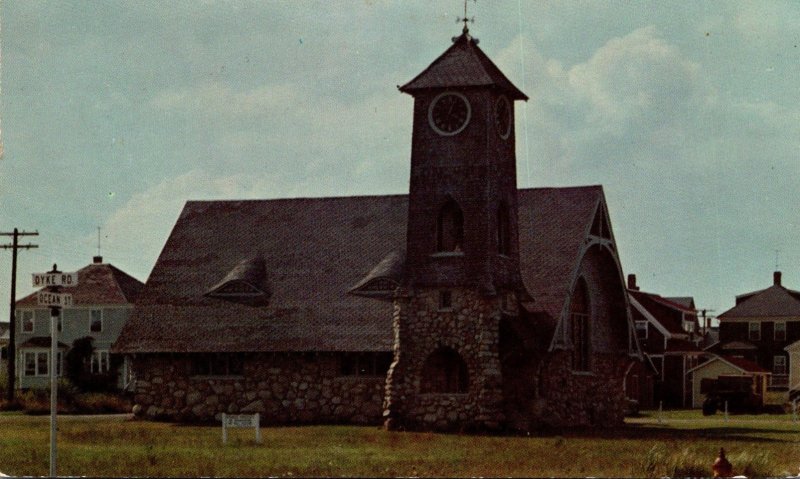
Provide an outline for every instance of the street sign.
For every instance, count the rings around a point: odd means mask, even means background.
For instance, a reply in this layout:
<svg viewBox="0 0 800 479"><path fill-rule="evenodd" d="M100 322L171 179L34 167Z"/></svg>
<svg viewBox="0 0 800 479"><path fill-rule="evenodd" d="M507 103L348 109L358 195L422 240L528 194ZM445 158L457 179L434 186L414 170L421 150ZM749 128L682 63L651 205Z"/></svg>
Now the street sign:
<svg viewBox="0 0 800 479"><path fill-rule="evenodd" d="M61 307L73 306L73 299L71 294L59 293L53 293L45 291L41 291L37 293L38 306Z"/></svg>
<svg viewBox="0 0 800 479"><path fill-rule="evenodd" d="M78 272L66 273L57 272L59 273L46 272L48 273L32 273L32 283L33 287L64 286L69 287L78 285Z"/></svg>

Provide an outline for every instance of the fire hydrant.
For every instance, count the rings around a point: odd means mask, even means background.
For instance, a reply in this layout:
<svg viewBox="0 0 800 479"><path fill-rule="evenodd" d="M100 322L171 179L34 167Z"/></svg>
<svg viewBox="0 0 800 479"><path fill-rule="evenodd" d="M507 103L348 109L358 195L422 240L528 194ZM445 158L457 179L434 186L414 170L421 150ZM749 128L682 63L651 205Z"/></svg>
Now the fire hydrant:
<svg viewBox="0 0 800 479"><path fill-rule="evenodd" d="M732 477L732 465L727 459L725 455L724 448L720 448L719 456L715 461L712 466L713 473L713 477Z"/></svg>

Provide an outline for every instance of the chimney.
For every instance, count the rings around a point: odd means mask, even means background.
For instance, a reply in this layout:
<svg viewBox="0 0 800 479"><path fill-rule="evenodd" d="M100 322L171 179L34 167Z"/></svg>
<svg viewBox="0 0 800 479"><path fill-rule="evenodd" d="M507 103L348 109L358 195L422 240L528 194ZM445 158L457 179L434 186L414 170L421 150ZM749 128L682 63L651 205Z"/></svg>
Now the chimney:
<svg viewBox="0 0 800 479"><path fill-rule="evenodd" d="M775 271L773 274L774 285L777 286L781 286L781 272L779 271Z"/></svg>
<svg viewBox="0 0 800 479"><path fill-rule="evenodd" d="M640 290L636 283L636 275L634 274L629 274L627 278L628 280L628 289L636 291Z"/></svg>
<svg viewBox="0 0 800 479"><path fill-rule="evenodd" d="M101 264L103 261L103 257L98 255L93 257L93 263L96 264Z"/></svg>

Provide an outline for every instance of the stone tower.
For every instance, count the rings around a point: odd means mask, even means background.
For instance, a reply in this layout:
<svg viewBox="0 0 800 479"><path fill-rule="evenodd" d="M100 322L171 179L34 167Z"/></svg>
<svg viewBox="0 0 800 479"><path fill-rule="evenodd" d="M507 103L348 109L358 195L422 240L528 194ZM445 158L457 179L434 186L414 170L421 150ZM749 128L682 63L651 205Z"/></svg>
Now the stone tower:
<svg viewBox="0 0 800 479"><path fill-rule="evenodd" d="M517 218L517 200L513 101L528 98L515 87L480 49L466 27L443 54L414 79L399 88L414 97L414 106L408 222L404 283L394 298L394 356L387 380L384 414L387 426L430 429L479 428L498 428L504 421L499 345L499 327L502 317L517 317L519 299L526 294L520 278Z"/></svg>

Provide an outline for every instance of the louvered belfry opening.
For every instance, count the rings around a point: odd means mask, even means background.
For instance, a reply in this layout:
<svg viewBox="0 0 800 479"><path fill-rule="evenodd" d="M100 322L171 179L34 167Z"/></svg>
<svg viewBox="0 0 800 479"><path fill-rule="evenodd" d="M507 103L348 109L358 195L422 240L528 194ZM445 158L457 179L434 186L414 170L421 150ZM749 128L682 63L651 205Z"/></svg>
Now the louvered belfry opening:
<svg viewBox="0 0 800 479"><path fill-rule="evenodd" d="M442 207L439 214L437 224L437 252L450 252L461 251L463 248L464 224L463 213L457 203L450 198Z"/></svg>

